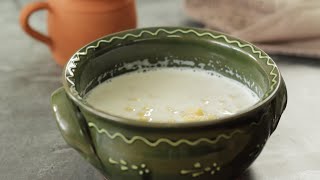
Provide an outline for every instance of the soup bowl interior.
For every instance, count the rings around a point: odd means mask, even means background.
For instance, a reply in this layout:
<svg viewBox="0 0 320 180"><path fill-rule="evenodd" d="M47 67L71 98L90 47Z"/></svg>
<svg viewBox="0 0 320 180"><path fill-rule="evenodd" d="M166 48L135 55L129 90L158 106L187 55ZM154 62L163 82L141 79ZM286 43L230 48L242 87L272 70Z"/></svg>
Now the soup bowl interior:
<svg viewBox="0 0 320 180"><path fill-rule="evenodd" d="M261 102L271 96L276 89L279 81L275 83L274 79L279 79L279 75L274 77L271 72L278 73L273 64L268 65L270 58L261 51L256 54L252 53L256 48L252 46L242 47L238 45L245 42L240 42L232 44L226 43L226 39L222 37L215 39L208 35L200 38L197 34L177 32L173 35L160 31L156 36L146 33L137 38L128 36L126 39L116 38L109 42L108 40L102 39L93 43L83 50L77 53L74 58L79 58L78 62L71 61L67 67L72 68L74 75L72 76L74 85L72 90L80 102L92 110L99 111L85 102L84 97L89 91L101 83L110 78L129 72L144 68L177 67L181 67L200 68L217 72L222 75L233 79L245 85L258 95ZM73 68L72 63L77 63L76 68ZM111 114L107 114L116 118L122 118ZM261 59L264 55L266 59ZM249 109L243 110L248 111Z"/></svg>

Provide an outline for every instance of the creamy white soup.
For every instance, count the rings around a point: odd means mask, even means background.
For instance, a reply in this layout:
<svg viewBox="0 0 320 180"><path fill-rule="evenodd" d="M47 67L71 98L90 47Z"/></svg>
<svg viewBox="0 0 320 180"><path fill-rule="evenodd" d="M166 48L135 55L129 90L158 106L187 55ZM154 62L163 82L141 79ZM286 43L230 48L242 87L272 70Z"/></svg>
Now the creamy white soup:
<svg viewBox="0 0 320 180"><path fill-rule="evenodd" d="M201 69L187 68L158 68L154 69L140 70L133 72L127 73L110 79L102 83L90 91L85 98L88 104L96 108L109 114L125 118L149 122L164 122L177 123L184 122L212 120L232 115L253 105L259 101L258 96L251 90L243 84L214 72Z"/></svg>

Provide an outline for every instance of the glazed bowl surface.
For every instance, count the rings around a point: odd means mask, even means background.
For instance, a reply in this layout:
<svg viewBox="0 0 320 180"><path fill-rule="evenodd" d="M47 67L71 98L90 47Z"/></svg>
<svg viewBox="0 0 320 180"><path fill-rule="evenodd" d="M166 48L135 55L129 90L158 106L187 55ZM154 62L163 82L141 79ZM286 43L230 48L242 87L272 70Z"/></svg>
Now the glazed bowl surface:
<svg viewBox="0 0 320 180"><path fill-rule="evenodd" d="M221 33L202 29L182 27L157 27L131 30L109 35L92 42L75 53L66 65L63 76L63 87L54 92L52 96L52 104L61 133L68 144L75 148L86 159L92 164L109 180L154 180L229 179L236 177L249 167L262 150L269 137L276 128L287 102L287 92L285 84L275 63L266 53L249 43ZM261 100L251 107L231 116L215 120L196 122L174 123L149 123L120 117L100 111L86 103L84 96L92 89L107 79L142 68L154 68L157 67L181 67L200 68L217 72L224 76L237 80L255 92Z"/></svg>

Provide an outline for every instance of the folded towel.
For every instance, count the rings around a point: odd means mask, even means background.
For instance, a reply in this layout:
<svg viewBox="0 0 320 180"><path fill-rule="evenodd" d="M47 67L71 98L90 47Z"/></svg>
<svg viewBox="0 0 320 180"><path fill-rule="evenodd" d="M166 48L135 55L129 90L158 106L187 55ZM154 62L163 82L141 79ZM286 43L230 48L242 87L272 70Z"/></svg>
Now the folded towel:
<svg viewBox="0 0 320 180"><path fill-rule="evenodd" d="M320 0L185 0L185 7L187 14L195 20L202 22L208 28L223 31L230 34L245 40L252 42L264 50L270 53L295 55L313 57L320 57Z"/></svg>

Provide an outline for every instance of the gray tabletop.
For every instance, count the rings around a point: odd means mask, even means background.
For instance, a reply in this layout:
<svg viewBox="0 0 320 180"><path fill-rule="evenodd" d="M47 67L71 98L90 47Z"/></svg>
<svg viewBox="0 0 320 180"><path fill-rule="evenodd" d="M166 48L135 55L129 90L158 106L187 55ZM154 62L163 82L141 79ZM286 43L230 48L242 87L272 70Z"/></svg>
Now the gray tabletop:
<svg viewBox="0 0 320 180"><path fill-rule="evenodd" d="M24 34L18 24L18 15L21 7L31 0L0 0L0 38L1 42L0 49L1 58L0 63L0 117L0 180L25 179L57 179L91 180L98 179L102 180L102 176L80 157L74 150L67 146L57 128L50 106L50 94L61 85L60 79L61 69L55 64L47 47ZM320 180L320 119L318 115L320 110L320 59L313 59L278 56L273 56L280 68L288 87L289 99L288 105L277 129L268 142L263 152L247 172L240 179L259 180ZM138 0L139 27L162 25L192 25L183 12L183 2L179 0ZM31 21L36 28L45 31L45 18L43 13L39 13Z"/></svg>

